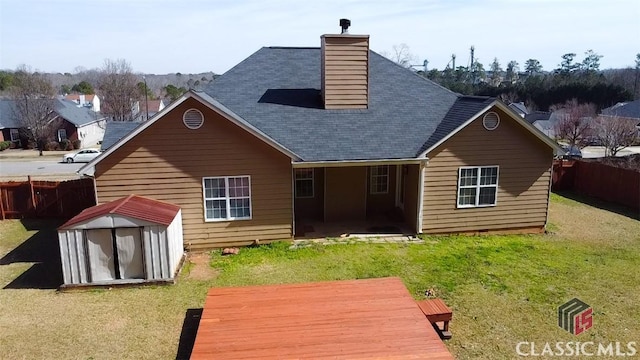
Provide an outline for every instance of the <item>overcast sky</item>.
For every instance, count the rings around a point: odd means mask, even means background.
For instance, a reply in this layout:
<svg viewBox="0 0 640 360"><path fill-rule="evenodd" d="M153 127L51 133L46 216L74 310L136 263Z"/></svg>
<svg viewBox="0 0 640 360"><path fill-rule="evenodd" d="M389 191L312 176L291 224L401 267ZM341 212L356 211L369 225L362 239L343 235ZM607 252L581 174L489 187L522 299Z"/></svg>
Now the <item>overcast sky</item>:
<svg viewBox="0 0 640 360"><path fill-rule="evenodd" d="M106 58L128 60L136 72L153 73L195 73L211 71L223 73L263 46L319 46L321 33L339 33L338 19L351 18L353 34L370 34L371 49L378 52L390 51L395 44L406 43L420 65L427 58L430 68L444 68L453 53L457 55L456 65L466 65L469 61L469 46L474 45L476 57L487 67L496 56L504 68L509 60L516 60L522 66L528 58L538 59L546 71L556 68L564 53L574 52L580 62L586 50L591 49L602 55L601 68L634 66L635 54L640 52L640 0L394 0L335 0L323 1L301 0L181 0L84 0L0 0L0 69L14 69L21 64L26 64L37 70L51 72L74 72L75 67L93 68L100 67Z"/></svg>

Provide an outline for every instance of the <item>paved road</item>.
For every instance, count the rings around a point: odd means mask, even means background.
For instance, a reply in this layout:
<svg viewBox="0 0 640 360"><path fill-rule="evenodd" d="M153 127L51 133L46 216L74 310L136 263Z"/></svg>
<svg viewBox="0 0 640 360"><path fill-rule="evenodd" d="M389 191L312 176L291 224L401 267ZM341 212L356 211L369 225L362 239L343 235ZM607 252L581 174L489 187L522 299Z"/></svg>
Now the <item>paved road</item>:
<svg viewBox="0 0 640 360"><path fill-rule="evenodd" d="M20 160L17 159L5 160L0 160L0 177L3 179L25 179L27 175L31 175L35 179L62 180L78 178L76 171L85 164L76 163L68 164L59 162L59 159L35 160L28 159Z"/></svg>

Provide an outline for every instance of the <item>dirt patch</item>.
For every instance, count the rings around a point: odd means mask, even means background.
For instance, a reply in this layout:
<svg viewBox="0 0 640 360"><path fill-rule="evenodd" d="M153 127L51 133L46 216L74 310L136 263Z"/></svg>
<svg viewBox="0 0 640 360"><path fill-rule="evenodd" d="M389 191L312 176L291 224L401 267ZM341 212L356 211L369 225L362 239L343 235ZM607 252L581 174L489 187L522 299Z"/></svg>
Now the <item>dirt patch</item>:
<svg viewBox="0 0 640 360"><path fill-rule="evenodd" d="M191 262L191 267L188 276L189 279L198 280L208 280L215 279L218 275L219 272L210 266L210 253L192 253L188 255L187 261Z"/></svg>

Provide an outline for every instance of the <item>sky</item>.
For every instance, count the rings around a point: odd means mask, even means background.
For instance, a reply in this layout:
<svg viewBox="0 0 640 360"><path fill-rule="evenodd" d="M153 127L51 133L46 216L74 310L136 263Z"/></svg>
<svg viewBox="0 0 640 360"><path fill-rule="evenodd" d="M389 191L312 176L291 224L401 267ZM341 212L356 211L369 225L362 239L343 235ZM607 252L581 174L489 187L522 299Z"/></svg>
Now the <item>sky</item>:
<svg viewBox="0 0 640 360"><path fill-rule="evenodd" d="M576 53L579 62L589 48L602 56L601 69L634 66L635 55L640 52L640 0L394 0L330 0L326 1L298 0L113 0L0 0L0 69L14 69L22 63L42 72L74 72L80 67L89 69L102 67L105 59L126 59L136 72L161 74L213 72L221 74L264 46L320 46L320 35L340 33L339 18L351 19L350 34L370 34L370 46L373 51L392 53L394 45L406 44L418 65L429 60L429 68L443 69L455 53L457 66L469 64L469 47L475 46L475 56L487 68L496 57L504 69L509 61L516 60L523 69L526 59L539 59L545 71L557 68L563 54Z"/></svg>

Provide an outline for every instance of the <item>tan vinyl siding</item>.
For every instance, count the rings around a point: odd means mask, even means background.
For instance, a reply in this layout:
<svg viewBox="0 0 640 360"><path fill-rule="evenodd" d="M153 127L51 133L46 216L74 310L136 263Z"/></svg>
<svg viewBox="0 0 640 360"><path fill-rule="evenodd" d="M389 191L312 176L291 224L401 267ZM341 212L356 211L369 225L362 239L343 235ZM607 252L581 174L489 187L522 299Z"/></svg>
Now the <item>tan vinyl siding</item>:
<svg viewBox="0 0 640 360"><path fill-rule="evenodd" d="M423 220L422 230L426 233L470 232L527 228L534 229L544 227L546 222L553 150L525 129L506 113L496 108L490 110L498 113L500 117L499 128L489 132L482 126L482 116L429 153L424 185ZM458 168L464 166L493 166L499 166L497 205L492 207L470 208L457 208L457 196Z"/></svg>
<svg viewBox="0 0 640 360"><path fill-rule="evenodd" d="M322 39L321 54L321 67L322 95L326 109L363 109L368 107L368 77L369 37L357 35L323 35Z"/></svg>
<svg viewBox="0 0 640 360"><path fill-rule="evenodd" d="M202 249L234 245L249 244L255 240L289 239L292 235L292 172L289 158L193 99L188 99L99 163L96 167L96 184L99 203L104 203L133 193L177 204L182 208L184 237L185 246L191 249ZM251 198L252 220L205 222L204 217L202 178L207 177L249 175L251 180ZM204 114L205 121L201 129L191 130L185 127L182 121L182 115L188 108L196 108Z"/></svg>

